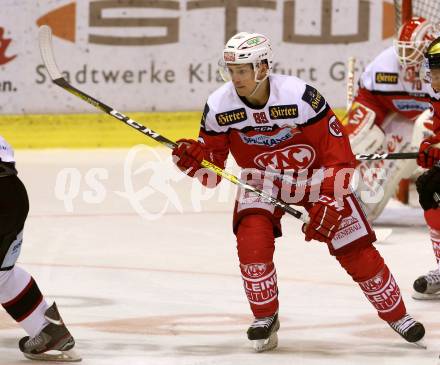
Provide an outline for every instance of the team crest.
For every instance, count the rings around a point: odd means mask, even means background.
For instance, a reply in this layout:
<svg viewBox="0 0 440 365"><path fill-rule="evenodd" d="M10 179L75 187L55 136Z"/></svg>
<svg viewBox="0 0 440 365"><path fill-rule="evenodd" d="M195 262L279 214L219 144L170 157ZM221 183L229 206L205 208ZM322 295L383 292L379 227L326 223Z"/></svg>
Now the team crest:
<svg viewBox="0 0 440 365"><path fill-rule="evenodd" d="M289 170L300 171L306 169L312 165L316 157L316 152L311 146L303 144L298 144L278 150L263 153L255 157L254 161L257 166L264 169L269 168L277 170Z"/></svg>
<svg viewBox="0 0 440 365"><path fill-rule="evenodd" d="M243 265L243 271L251 278L258 278L262 276L266 272L267 266L266 264L262 263L257 263L253 264Z"/></svg>

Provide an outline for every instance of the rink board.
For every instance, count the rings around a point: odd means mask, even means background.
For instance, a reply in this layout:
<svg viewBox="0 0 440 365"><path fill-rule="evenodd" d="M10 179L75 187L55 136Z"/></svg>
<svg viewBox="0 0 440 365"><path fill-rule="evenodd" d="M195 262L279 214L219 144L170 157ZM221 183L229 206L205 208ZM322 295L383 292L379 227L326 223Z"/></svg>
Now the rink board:
<svg viewBox="0 0 440 365"><path fill-rule="evenodd" d="M150 146L158 146L157 142L130 128L114 118L104 113L87 114L41 115L0 115L0 134L16 149L61 148L83 148L128 147L138 144L144 144ZM200 124L201 112L195 111L193 112L141 113L127 113L128 116L155 131L174 141L180 138L197 138ZM336 114L341 118L344 114L343 109L335 109Z"/></svg>

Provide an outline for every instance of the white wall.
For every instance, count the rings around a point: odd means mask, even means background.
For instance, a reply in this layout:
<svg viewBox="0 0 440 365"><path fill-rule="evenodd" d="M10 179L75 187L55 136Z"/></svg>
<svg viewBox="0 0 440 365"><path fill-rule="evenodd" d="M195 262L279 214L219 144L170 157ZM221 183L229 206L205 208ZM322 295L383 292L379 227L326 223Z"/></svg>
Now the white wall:
<svg viewBox="0 0 440 365"><path fill-rule="evenodd" d="M349 56L354 55L358 58L357 66L361 69L381 50L391 44L391 38L383 35L382 23L384 8L390 10L391 2L378 0L332 0L265 0L246 1L253 6L233 8L240 4L239 0L229 7L202 8L212 2L188 0L145 1L55 0L1 0L0 25L4 30L0 45L0 114L89 112L94 109L50 83L39 55L37 36L39 23L50 23L55 30L54 47L59 67L67 72L72 84L121 111L150 111L197 110L202 108L208 94L222 83L216 80L217 62L227 36L237 30L259 31L272 39L275 57L275 72L298 75L318 88L333 106L343 106L345 102L345 64ZM112 43L127 43L126 37L137 37L142 42L147 43L165 35L173 43L150 45L97 44L96 36L117 37ZM126 4L121 8L105 9L101 12L95 7L107 3ZM150 26L152 21L171 23L170 28ZM98 26L100 13L109 24ZM300 35L310 37L300 41L291 38ZM289 11L294 3L296 10L294 18ZM331 11L326 11L324 6L332 4ZM327 21L329 30L321 29ZM63 6L66 11L57 14ZM269 8L264 9L256 8L263 5ZM394 21L391 15L387 23ZM160 4L166 8L157 8ZM120 18L115 21L108 18ZM117 22L124 26L115 26Z"/></svg>

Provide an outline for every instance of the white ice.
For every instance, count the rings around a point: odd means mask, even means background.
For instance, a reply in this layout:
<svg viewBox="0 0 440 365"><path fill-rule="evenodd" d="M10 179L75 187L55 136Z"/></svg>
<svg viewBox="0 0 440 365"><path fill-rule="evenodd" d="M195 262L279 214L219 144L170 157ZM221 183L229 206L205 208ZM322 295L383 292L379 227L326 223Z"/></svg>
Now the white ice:
<svg viewBox="0 0 440 365"><path fill-rule="evenodd" d="M216 191L204 191L172 166L167 150L139 147L129 150L77 150L17 151L16 156L20 176L27 186L32 208L26 226L20 264L34 275L41 289L50 301L55 299L77 342L77 349L83 357L83 364L104 365L181 365L336 364L437 365L440 349L440 301L414 301L410 296L414 279L436 266L421 208L402 207L396 201L389 205L376 226L383 241L376 243L400 285L408 311L425 324L427 351L408 344L378 318L374 309L322 243L304 243L300 222L292 217L283 217L284 236L278 240L275 260L278 272L281 328L279 332L279 347L271 353L254 354L245 332L252 319L242 285L231 226L231 215L235 187L226 180ZM23 358L16 344L25 333L4 312L0 310L0 364L11 365L31 363Z"/></svg>

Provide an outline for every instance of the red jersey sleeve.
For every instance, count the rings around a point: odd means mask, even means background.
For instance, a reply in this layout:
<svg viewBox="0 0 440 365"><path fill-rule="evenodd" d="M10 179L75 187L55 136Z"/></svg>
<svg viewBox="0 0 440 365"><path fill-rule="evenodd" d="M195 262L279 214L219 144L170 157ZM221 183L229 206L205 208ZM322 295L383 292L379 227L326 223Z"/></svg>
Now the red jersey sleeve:
<svg viewBox="0 0 440 365"><path fill-rule="evenodd" d="M303 124L302 129L309 141L316 147L319 160L321 165L325 170L325 177L321 187L321 193L334 194L335 190L335 179L340 176L344 181L338 181L339 186L345 189L349 183L355 167L355 158L351 149L349 140L342 125L329 106L327 106L326 110L321 114L321 118L310 123ZM343 168L346 175L337 175Z"/></svg>
<svg viewBox="0 0 440 365"><path fill-rule="evenodd" d="M209 106L206 104L202 117L198 140L202 145L204 152L205 159L219 167L224 169L229 152L229 137L228 133L217 132L207 128L207 122L208 118L211 118ZM220 183L221 177L215 174L213 171L205 170L203 174L198 176L202 184L208 187L215 187Z"/></svg>

